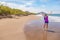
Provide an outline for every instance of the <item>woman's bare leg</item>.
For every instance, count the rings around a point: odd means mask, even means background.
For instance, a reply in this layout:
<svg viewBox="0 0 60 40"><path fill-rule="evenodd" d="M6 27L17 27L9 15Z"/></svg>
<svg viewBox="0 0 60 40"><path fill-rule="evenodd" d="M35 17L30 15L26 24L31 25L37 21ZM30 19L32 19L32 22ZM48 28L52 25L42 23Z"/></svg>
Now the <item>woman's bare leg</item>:
<svg viewBox="0 0 60 40"><path fill-rule="evenodd" d="M48 23L46 23L45 26L46 30L48 30Z"/></svg>
<svg viewBox="0 0 60 40"><path fill-rule="evenodd" d="M46 24L44 22L44 27L43 27L45 31L45 28Z"/></svg>
<svg viewBox="0 0 60 40"><path fill-rule="evenodd" d="M48 30L48 23L45 23L44 26L44 30Z"/></svg>

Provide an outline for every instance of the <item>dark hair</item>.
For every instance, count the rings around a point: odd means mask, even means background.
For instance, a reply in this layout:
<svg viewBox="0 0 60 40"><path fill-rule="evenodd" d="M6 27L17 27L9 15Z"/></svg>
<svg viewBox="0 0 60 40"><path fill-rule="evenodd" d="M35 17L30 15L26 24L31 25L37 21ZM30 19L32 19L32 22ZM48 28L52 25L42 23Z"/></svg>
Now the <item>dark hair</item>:
<svg viewBox="0 0 60 40"><path fill-rule="evenodd" d="M47 16L47 14L44 15Z"/></svg>

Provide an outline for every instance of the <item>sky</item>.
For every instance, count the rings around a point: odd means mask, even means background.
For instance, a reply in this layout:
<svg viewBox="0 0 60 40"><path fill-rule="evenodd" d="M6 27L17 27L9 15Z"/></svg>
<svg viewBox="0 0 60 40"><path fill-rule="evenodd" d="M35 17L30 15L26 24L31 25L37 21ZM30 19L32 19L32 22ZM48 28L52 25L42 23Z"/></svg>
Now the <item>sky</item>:
<svg viewBox="0 0 60 40"><path fill-rule="evenodd" d="M45 12L50 13L50 12L58 14L57 13L59 14L60 12L60 0L0 0L0 4L2 4L8 6L12 8L20 9L24 11L35 12L37 13L42 11Z"/></svg>

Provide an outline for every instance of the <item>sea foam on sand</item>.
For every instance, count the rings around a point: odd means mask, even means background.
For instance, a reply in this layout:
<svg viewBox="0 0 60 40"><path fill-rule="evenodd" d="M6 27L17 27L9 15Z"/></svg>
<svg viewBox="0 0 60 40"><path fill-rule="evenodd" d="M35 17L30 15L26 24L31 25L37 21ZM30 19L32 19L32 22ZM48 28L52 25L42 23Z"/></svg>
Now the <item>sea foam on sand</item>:
<svg viewBox="0 0 60 40"><path fill-rule="evenodd" d="M60 22L60 17L56 16L48 16L49 18L48 17L49 21L50 22ZM41 21L44 20L42 15L35 15L38 16L41 18Z"/></svg>

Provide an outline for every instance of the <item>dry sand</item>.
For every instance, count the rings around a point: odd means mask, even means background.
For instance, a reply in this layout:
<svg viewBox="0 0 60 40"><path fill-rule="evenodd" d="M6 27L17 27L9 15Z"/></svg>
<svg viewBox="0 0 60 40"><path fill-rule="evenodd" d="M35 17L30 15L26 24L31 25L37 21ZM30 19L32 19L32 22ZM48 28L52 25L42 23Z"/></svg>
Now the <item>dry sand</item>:
<svg viewBox="0 0 60 40"><path fill-rule="evenodd" d="M41 27L40 29L39 25L38 27L36 26L33 27L25 26L26 22L32 20L36 20L40 18L41 17L37 17L33 15L31 15L29 16L19 17L18 19L12 18L13 19L6 18L8 19L1 19L0 22L0 40L60 40L60 30L59 32L60 29L58 28L54 28L54 31L50 32L43 31ZM53 27L49 27L51 28L48 29L53 29ZM52 25L54 26L56 24ZM36 24L35 23L35 25L36 25ZM58 29L58 30L57 31L57 29ZM56 32L55 33L55 31L56 31Z"/></svg>

